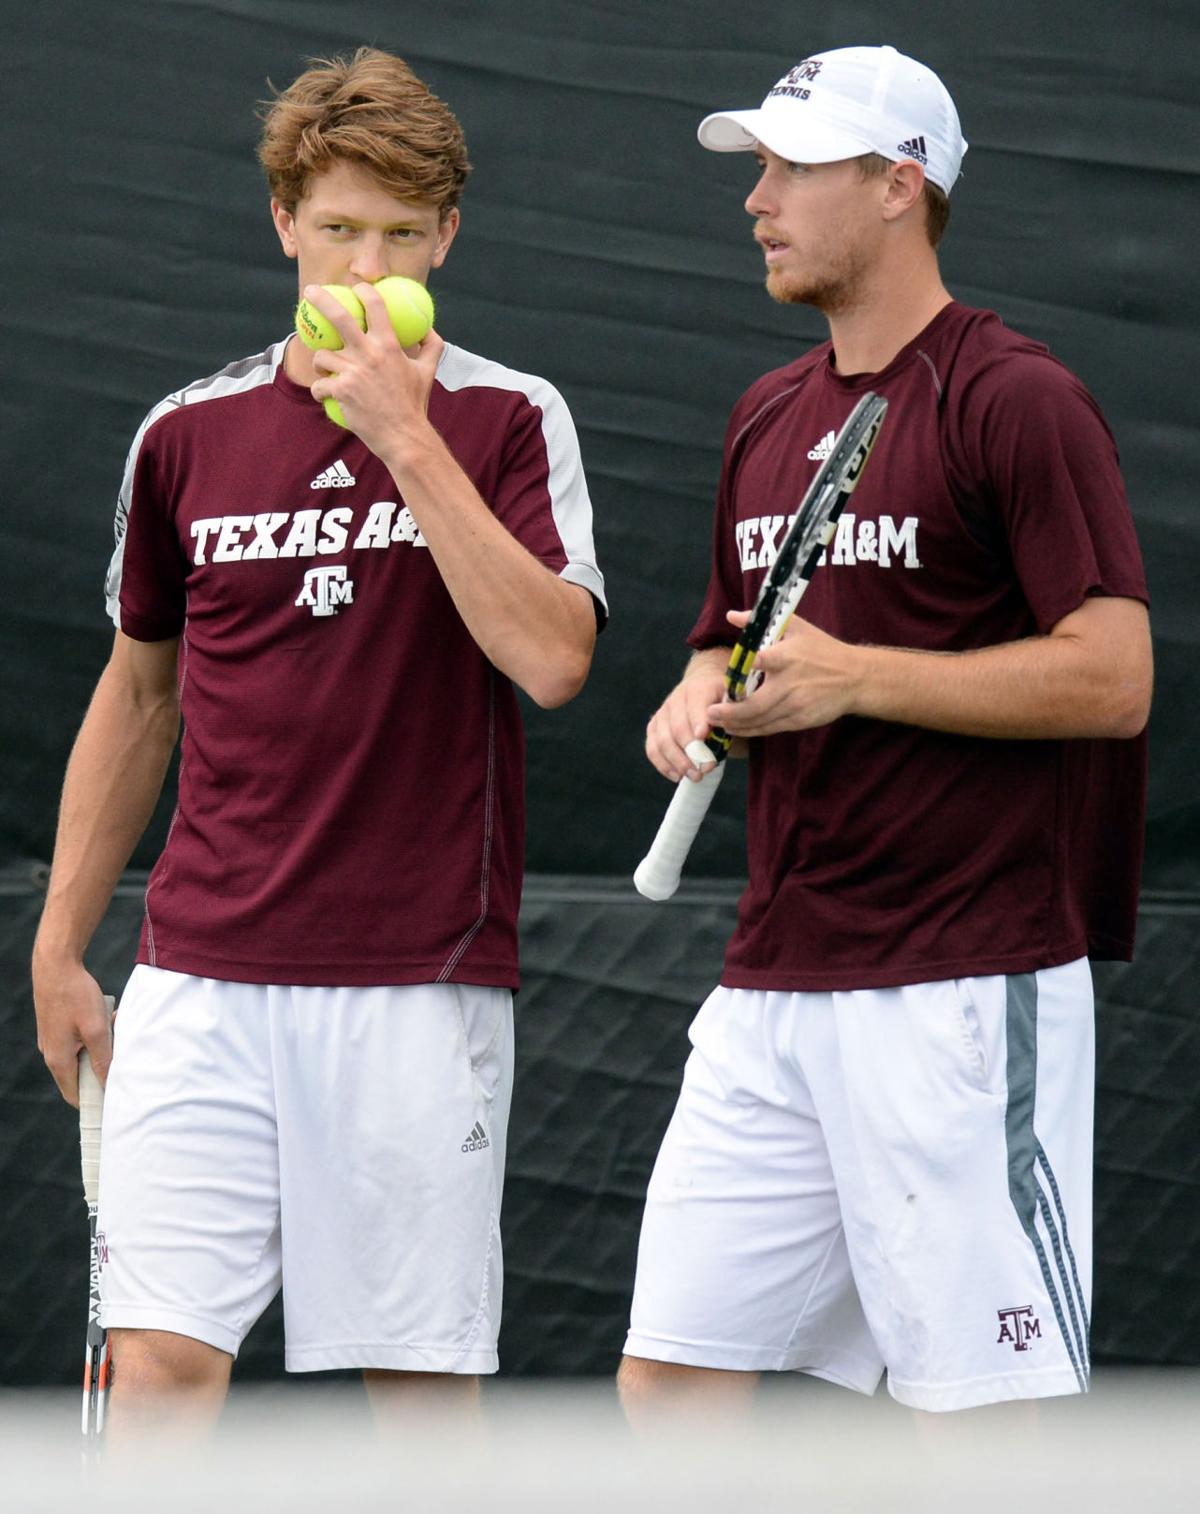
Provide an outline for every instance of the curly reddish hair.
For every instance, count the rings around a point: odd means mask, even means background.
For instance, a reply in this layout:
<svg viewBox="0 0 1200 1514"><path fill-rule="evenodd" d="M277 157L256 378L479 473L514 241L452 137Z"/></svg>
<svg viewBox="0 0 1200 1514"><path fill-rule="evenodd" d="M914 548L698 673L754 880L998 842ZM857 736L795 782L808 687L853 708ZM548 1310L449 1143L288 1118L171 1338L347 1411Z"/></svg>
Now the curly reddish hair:
<svg viewBox="0 0 1200 1514"><path fill-rule="evenodd" d="M402 58L377 49L360 47L351 58L316 59L285 91L274 91L274 100L262 103L263 130L257 153L273 197L293 213L307 192L311 177L341 160L361 166L396 198L433 205L443 217L458 204L470 167L461 126L449 108L416 76Z"/></svg>

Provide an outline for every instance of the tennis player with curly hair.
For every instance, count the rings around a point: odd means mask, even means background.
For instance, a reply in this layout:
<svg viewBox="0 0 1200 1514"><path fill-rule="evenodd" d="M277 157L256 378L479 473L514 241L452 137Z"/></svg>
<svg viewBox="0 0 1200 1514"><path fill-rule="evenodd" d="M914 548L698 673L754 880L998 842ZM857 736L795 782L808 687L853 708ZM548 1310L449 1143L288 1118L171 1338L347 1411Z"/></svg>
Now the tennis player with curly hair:
<svg viewBox="0 0 1200 1514"><path fill-rule="evenodd" d="M117 638L68 764L52 879L33 959L40 1046L66 1100L74 1103L80 1046L108 1073L100 1186L103 1316L115 1346L111 1424L118 1437L148 1419L205 1426L218 1414L241 1341L283 1284L288 1369L361 1368L384 1410L419 1392L474 1399L480 1374L496 1370L502 1277L499 1220L513 1052L512 1011L524 838L523 739L514 685L546 708L571 700L584 684L605 605L578 445L567 407L550 384L430 336L403 350L373 284L391 274L426 282L452 250L469 164L458 120L399 57L364 48L351 58L316 62L266 109L260 149L278 238L309 298L342 332L343 350L316 355L290 337L162 400L136 433L119 498L107 596ZM82 956L154 807L183 719L178 806L148 888L138 961L118 1008L110 1069L108 1016ZM364 332L319 285L354 286L367 312ZM326 398L338 399L346 429L325 416Z"/></svg>

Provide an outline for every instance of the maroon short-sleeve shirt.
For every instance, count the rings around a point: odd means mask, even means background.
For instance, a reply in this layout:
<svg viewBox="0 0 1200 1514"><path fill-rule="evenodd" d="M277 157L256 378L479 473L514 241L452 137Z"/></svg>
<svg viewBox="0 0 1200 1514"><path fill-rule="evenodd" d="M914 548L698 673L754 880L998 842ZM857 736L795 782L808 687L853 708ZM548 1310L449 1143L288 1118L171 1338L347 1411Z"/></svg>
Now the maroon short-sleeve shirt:
<svg viewBox="0 0 1200 1514"><path fill-rule="evenodd" d="M713 571L706 601L689 641L698 649L730 642L725 610L751 606L780 537L840 426L867 388L887 396L890 405L880 440L801 607L804 619L846 641L946 652L964 651L1045 633L1092 594L1147 600L1144 574L1112 437L1091 395L1044 347L1007 330L995 314L952 303L880 373L844 378L833 372L829 343L756 382L736 406L729 428L715 522ZM1127 959L1131 953L1141 865L1146 773L1146 736L1131 740L985 741L851 716L816 730L751 742L748 812L749 881L721 980L728 986L791 989L869 988L979 974L1025 972L1090 955Z"/></svg>
<svg viewBox="0 0 1200 1514"><path fill-rule="evenodd" d="M309 393L284 374L282 343L169 397L150 414L134 441L117 510L117 544L107 584L110 614L123 633L144 641L180 637L179 684L184 723L177 809L166 846L150 877L139 959L168 969L238 981L346 986L441 981L515 986L524 836L524 747L516 694L471 638L391 474L353 433L333 426ZM561 397L545 382L447 346L430 400L429 417L495 516L537 559L605 604L592 542L591 511L573 425Z"/></svg>

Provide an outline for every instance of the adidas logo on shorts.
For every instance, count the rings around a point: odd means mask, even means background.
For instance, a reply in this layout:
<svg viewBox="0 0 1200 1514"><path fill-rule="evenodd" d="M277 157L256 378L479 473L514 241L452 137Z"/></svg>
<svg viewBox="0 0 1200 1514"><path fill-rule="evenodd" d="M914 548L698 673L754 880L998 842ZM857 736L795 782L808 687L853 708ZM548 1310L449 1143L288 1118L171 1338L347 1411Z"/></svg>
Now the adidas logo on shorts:
<svg viewBox="0 0 1200 1514"><path fill-rule="evenodd" d="M463 1153L478 1151L490 1147L490 1141L478 1120L460 1148Z"/></svg>
<svg viewBox="0 0 1200 1514"><path fill-rule="evenodd" d="M310 488L314 490L329 488L345 488L353 486L357 481L340 458L337 462L316 476L310 483Z"/></svg>
<svg viewBox="0 0 1200 1514"><path fill-rule="evenodd" d="M810 460L816 460L823 461L829 458L832 452L835 439L834 431L830 430L808 451L807 456Z"/></svg>

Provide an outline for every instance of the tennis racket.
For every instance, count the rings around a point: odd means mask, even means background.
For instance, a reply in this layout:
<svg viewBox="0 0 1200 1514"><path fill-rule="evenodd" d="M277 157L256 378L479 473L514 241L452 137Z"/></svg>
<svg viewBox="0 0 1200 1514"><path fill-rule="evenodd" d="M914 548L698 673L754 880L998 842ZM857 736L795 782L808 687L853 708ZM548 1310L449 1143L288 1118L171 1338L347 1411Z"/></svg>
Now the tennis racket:
<svg viewBox="0 0 1200 1514"><path fill-rule="evenodd" d="M752 669L757 653L779 640L833 536L839 518L864 469L883 422L888 401L869 392L857 404L835 440L830 454L814 477L761 586L750 619L733 649L724 678L728 697L738 701L754 691L759 677ZM705 741L691 741L685 750L693 763L717 762L698 782L680 780L650 850L634 873L635 886L643 896L652 900L668 899L676 890L690 848L724 774L724 763L733 739L723 730L713 730Z"/></svg>
<svg viewBox="0 0 1200 1514"><path fill-rule="evenodd" d="M97 1439L103 1430L110 1373L110 1348L107 1331L100 1325L99 1250L97 1230L100 1142L104 1093L85 1047L79 1054L79 1119L82 1179L88 1214L90 1239L89 1304L83 1383L82 1434L90 1441ZM105 995L105 1003L111 1016L115 1008L114 998Z"/></svg>

